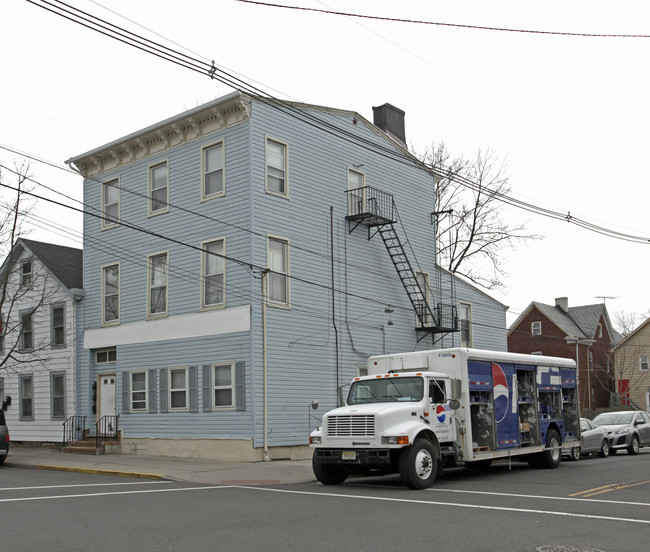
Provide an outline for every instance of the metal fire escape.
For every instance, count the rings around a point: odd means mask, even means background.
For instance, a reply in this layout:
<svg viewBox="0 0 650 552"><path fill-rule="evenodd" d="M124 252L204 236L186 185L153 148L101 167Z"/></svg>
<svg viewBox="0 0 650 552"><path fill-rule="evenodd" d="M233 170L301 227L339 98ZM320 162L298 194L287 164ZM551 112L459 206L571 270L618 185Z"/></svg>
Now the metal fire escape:
<svg viewBox="0 0 650 552"><path fill-rule="evenodd" d="M416 314L416 330L436 334L460 331L456 305L452 304L431 303L432 296L431 291L425 283L418 279L395 228L399 218L393 196L377 189L366 186L348 191L348 213L346 217L350 222L350 233L360 225L368 227L368 239L372 239L371 229L376 227L376 232L381 236L387 250ZM442 293L439 289L436 299L441 299Z"/></svg>

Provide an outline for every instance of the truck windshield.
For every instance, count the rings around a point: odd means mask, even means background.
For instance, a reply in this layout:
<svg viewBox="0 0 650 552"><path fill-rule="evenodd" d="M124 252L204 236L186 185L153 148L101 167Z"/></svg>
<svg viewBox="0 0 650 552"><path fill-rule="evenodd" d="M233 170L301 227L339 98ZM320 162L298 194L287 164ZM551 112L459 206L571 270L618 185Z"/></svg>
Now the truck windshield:
<svg viewBox="0 0 650 552"><path fill-rule="evenodd" d="M359 404L385 402L416 402L421 400L423 396L423 379L420 377L398 377L393 378L386 378L357 381L352 384L349 392L347 404L352 405Z"/></svg>

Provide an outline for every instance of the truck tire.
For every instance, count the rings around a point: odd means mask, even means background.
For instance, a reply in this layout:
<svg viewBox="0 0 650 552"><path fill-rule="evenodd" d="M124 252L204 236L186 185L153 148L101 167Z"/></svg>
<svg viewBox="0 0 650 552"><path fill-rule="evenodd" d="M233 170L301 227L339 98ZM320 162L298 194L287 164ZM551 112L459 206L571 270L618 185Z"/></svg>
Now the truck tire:
<svg viewBox="0 0 650 552"><path fill-rule="evenodd" d="M426 488L432 485L436 477L438 460L435 451L434 447L428 440L419 438L415 440L413 444L401 452L399 459L399 470L402 481L410 488L418 490Z"/></svg>
<svg viewBox="0 0 650 552"><path fill-rule="evenodd" d="M312 460L312 466L314 474L319 482L325 485L337 485L343 483L347 478L347 474L342 467L334 465L318 463Z"/></svg>
<svg viewBox="0 0 650 552"><path fill-rule="evenodd" d="M633 434L631 443L627 449L627 453L631 455L635 455L639 453L639 439L635 434L634 436Z"/></svg>
<svg viewBox="0 0 650 552"><path fill-rule="evenodd" d="M551 430L547 431L546 440L546 450L538 454L538 467L548 469L554 469L560 466L562 454L560 437L556 430Z"/></svg>

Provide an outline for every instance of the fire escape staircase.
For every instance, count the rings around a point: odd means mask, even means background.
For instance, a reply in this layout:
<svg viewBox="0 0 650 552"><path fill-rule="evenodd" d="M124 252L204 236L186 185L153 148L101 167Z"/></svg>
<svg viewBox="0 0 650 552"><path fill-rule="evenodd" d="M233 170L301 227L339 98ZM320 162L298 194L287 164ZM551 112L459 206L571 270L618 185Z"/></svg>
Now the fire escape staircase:
<svg viewBox="0 0 650 552"><path fill-rule="evenodd" d="M436 303L435 308L431 303L431 289L422 289L422 283L418 279L395 227L399 219L394 199L391 194L367 186L348 191L348 214L346 218L350 221L350 233L360 225L368 227L368 239L372 239L371 228L376 228L376 231L381 237L415 312L416 318L416 330L436 334L460 331L456 306L451 304Z"/></svg>

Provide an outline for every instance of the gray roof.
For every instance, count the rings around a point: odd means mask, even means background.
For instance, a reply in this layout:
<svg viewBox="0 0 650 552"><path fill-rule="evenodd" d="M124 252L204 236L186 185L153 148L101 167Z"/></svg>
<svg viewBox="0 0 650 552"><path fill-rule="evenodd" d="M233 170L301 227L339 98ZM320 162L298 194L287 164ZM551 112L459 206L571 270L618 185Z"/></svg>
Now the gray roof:
<svg viewBox="0 0 650 552"><path fill-rule="evenodd" d="M616 343L620 340L620 336L612 326L604 303L589 305L570 307L565 311L557 306L553 306L534 301L515 322L510 329L514 329L533 306L564 332L567 337L576 337L592 339L597 336L598 326L602 316L612 343Z"/></svg>
<svg viewBox="0 0 650 552"><path fill-rule="evenodd" d="M31 251L68 289L78 288L83 289L83 251L80 249L21 238L16 243L17 246L21 243Z"/></svg>

